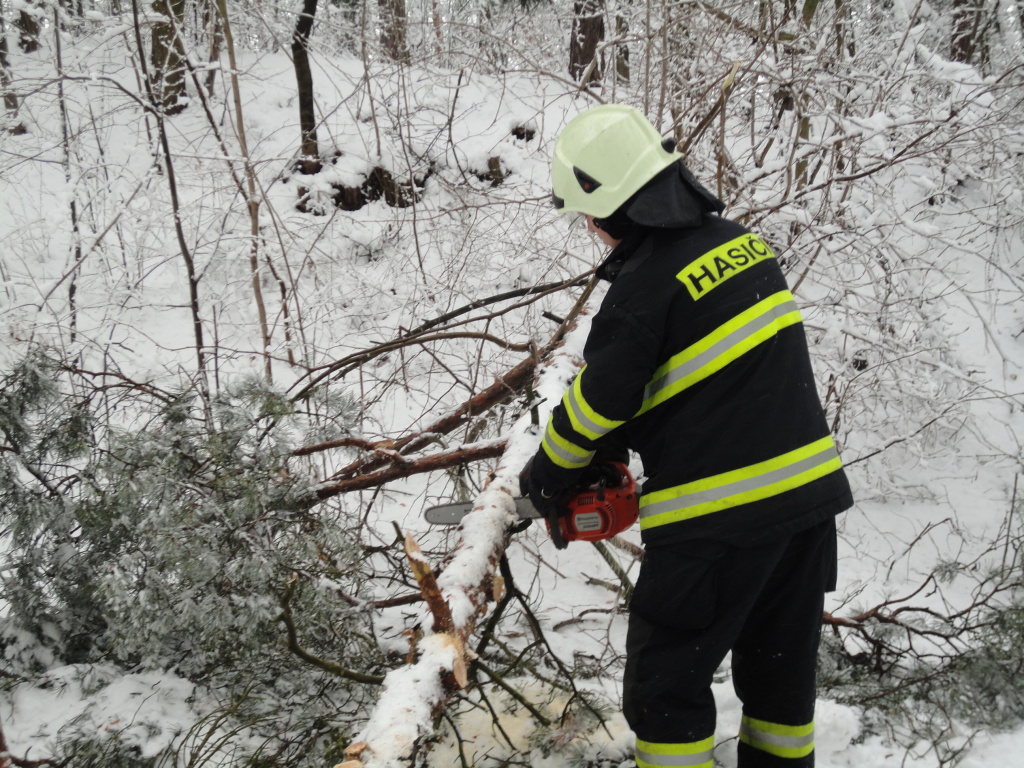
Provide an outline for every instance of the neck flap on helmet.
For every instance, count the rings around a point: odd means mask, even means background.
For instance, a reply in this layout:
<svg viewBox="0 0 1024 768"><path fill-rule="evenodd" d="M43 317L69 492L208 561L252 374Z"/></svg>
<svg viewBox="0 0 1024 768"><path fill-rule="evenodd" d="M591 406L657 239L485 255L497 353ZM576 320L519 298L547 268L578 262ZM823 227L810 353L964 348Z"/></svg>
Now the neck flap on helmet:
<svg viewBox="0 0 1024 768"><path fill-rule="evenodd" d="M699 183L681 160L662 170L621 207L631 221L642 226L658 228L686 228L700 225L705 213L721 214L726 205Z"/></svg>

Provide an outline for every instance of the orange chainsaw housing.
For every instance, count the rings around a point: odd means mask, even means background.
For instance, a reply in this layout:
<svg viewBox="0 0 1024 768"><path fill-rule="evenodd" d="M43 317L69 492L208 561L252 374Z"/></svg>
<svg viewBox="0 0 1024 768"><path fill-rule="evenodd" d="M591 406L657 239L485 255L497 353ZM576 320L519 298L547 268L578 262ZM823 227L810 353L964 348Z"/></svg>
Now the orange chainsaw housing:
<svg viewBox="0 0 1024 768"><path fill-rule="evenodd" d="M563 541L598 541L610 538L625 530L635 523L639 516L638 496L635 481L625 464L614 462L608 466L615 468L619 476L618 484L611 485L604 481L596 485L580 490L567 501L568 511L557 517L557 524ZM551 534L551 520L547 518L546 523Z"/></svg>

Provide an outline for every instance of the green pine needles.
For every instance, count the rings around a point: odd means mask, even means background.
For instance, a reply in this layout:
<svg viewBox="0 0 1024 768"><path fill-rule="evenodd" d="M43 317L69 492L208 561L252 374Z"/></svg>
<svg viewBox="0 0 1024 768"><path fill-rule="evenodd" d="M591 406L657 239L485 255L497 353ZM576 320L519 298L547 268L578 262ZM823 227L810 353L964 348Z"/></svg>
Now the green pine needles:
<svg viewBox="0 0 1024 768"><path fill-rule="evenodd" d="M281 394L249 379L202 408L193 395L171 396L138 386L116 395L80 386L74 371L44 351L36 351L4 376L0 405L0 529L7 559L0 580L0 651L9 661L11 680L24 679L61 665L113 663L124 670L166 670L218 692L218 706L230 708L233 718L273 732L295 760L312 746L306 727L315 720L325 735L339 727L336 698L357 703L376 688L336 676L299 658L294 649L366 672L372 680L383 670L383 654L372 641L368 614L357 606L363 590L357 537L343 505L310 507L311 473L290 456L296 440L309 436L308 416L296 412ZM291 748L288 728L306 720ZM288 629L283 620L282 600L287 593Z"/></svg>

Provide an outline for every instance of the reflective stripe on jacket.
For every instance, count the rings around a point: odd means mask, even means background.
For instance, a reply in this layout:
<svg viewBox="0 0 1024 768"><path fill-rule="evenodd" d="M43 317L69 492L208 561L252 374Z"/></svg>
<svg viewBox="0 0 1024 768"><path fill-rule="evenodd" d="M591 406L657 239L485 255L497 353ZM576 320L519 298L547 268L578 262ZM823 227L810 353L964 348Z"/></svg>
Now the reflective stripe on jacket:
<svg viewBox="0 0 1024 768"><path fill-rule="evenodd" d="M532 471L541 485L555 493L572 485L575 475L602 451L619 453L627 447L640 453L645 475L641 505L641 528L648 543L698 537L745 539L785 526L808 525L852 505L849 487L824 417L812 371L799 310L772 251L761 238L733 222L709 214L699 228L636 232L615 249L603 269L622 265L595 317L584 351L585 364L552 413Z"/></svg>

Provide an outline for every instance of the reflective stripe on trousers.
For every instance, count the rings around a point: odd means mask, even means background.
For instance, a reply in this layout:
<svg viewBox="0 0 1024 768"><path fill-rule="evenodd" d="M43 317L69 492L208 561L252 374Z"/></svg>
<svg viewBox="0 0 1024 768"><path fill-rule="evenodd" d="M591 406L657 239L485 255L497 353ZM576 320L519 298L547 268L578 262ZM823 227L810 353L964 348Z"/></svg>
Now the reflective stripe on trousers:
<svg viewBox="0 0 1024 768"><path fill-rule="evenodd" d="M713 754L714 740L712 736L698 742L669 744L648 742L636 739L635 758L638 768L650 768L667 766L672 767L678 766L688 768L713 768Z"/></svg>
<svg viewBox="0 0 1024 768"><path fill-rule="evenodd" d="M840 469L842 465L832 437L827 436L812 443L768 460L710 477L643 495L640 501L640 524L642 530L693 518L771 497L799 487Z"/></svg>
<svg viewBox="0 0 1024 768"><path fill-rule="evenodd" d="M745 744L753 748L780 758L799 759L812 753L814 749L814 722L798 726L782 725L752 718L744 715L741 722L739 738Z"/></svg>

